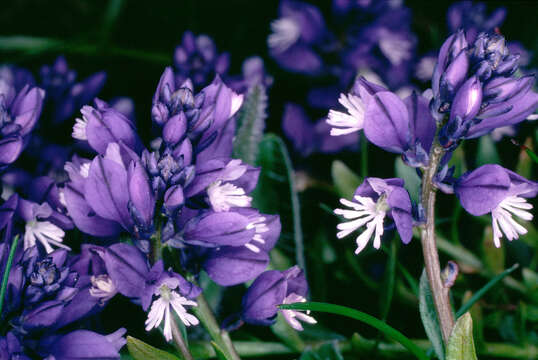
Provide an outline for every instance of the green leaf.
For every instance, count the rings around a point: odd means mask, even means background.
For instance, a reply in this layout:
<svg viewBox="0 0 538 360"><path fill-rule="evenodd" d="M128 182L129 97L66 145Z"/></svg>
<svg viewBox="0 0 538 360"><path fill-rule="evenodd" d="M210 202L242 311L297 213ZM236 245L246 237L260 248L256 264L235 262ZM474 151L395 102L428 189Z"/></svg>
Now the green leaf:
<svg viewBox="0 0 538 360"><path fill-rule="evenodd" d="M480 136L478 144L478 148L476 158L476 163L477 167L482 165L489 164L496 164L500 163L500 158L498 153L494 142L491 136Z"/></svg>
<svg viewBox="0 0 538 360"><path fill-rule="evenodd" d="M291 348L297 351L301 351L305 348L305 344L299 335L296 330L291 327L280 313L279 313L277 317L277 321L271 327L272 332L284 343Z"/></svg>
<svg viewBox="0 0 538 360"><path fill-rule="evenodd" d="M526 178L532 178L532 168L534 163L538 162L538 157L531 151L532 145L532 138L528 137L522 147L521 151L519 155L517 164L515 172L522 176Z"/></svg>
<svg viewBox="0 0 538 360"><path fill-rule="evenodd" d="M258 155L259 145L262 140L265 126L265 120L267 117L266 108L267 110L267 96L265 87L261 85L257 85L248 90L245 101L240 111L238 118L238 128L234 142L234 158L238 158L249 164L254 165Z"/></svg>
<svg viewBox="0 0 538 360"><path fill-rule="evenodd" d="M294 249L294 254L296 262L301 268L305 269L303 238L301 223L299 198L296 189L293 174L293 170L287 149L282 139L273 134L266 134L260 144L258 156L256 164L262 168L257 187L253 193L253 205L264 213L275 214L279 214L282 224L282 228L281 237L278 244L282 249L289 248Z"/></svg>
<svg viewBox="0 0 538 360"><path fill-rule="evenodd" d="M384 322L372 316L354 309L339 305L316 302L306 302L302 303L286 304L278 306L282 309L309 310L323 312L345 316L362 322L371 326L383 333L386 336L398 342L418 358L422 360L429 359L425 352L412 341L400 332L388 325Z"/></svg>
<svg viewBox="0 0 538 360"><path fill-rule="evenodd" d="M147 344L140 340L130 336L127 336L127 347L131 356L136 360L181 360L174 355L167 352L159 349Z"/></svg>
<svg viewBox="0 0 538 360"><path fill-rule="evenodd" d="M338 194L342 197L347 199L351 199L357 187L361 184L361 180L359 176L349 168L346 164L338 160L332 161L331 172L333 183Z"/></svg>
<svg viewBox="0 0 538 360"><path fill-rule="evenodd" d="M395 171L396 177L402 178L404 180L406 189L409 193L411 198L416 202L419 200L419 195L421 187L421 180L416 171L416 169L406 165L400 157L398 157L395 162Z"/></svg>
<svg viewBox="0 0 538 360"><path fill-rule="evenodd" d="M456 317L462 316L465 313L471 308L473 304L477 302L480 298L496 284L500 281L518 268L520 264L515 264L510 268L504 271L500 274L496 276L491 280L483 287L473 295L471 299L462 306L456 313Z"/></svg>
<svg viewBox="0 0 538 360"><path fill-rule="evenodd" d="M421 319L427 336L430 341L437 356L440 360L444 360L444 349L442 336L434 303L433 296L430 289L428 279L425 270L423 270L420 280L419 287L419 307Z"/></svg>
<svg viewBox="0 0 538 360"><path fill-rule="evenodd" d="M14 257L18 243L19 237L17 234L13 239L8 257L6 263L5 269L3 271L2 282L0 286L0 320L1 320L3 304L5 295L7 288L9 277Z"/></svg>
<svg viewBox="0 0 538 360"><path fill-rule="evenodd" d="M397 258L397 253L399 241L398 239L394 239L391 243L389 252L389 256L385 273L382 291L381 294L385 294L384 295L381 300L380 311L382 320L386 320L389 312L392 301L394 290L395 279Z"/></svg>
<svg viewBox="0 0 538 360"><path fill-rule="evenodd" d="M324 344L317 349L316 350L310 349L305 350L302 354L299 360L345 360L341 353L336 342Z"/></svg>
<svg viewBox="0 0 538 360"><path fill-rule="evenodd" d="M447 347L446 360L477 360L476 352L473 339L472 326L472 319L470 313L466 313L457 320L451 333Z"/></svg>
<svg viewBox="0 0 538 360"><path fill-rule="evenodd" d="M216 355L219 360L230 360L225 353L218 345L218 344L213 341L211 341L211 344L213 348L215 351Z"/></svg>
<svg viewBox="0 0 538 360"><path fill-rule="evenodd" d="M494 246L493 237L493 231L491 226L486 226L483 237L482 242L482 256L484 264L488 271L494 274L502 271L505 267L505 247L498 248Z"/></svg>

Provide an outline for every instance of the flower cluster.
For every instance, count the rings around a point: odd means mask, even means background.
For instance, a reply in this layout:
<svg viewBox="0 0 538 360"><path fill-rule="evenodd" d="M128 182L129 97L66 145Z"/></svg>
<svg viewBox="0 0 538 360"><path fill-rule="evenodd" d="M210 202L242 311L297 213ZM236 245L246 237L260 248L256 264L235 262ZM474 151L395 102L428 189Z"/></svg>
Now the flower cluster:
<svg viewBox="0 0 538 360"><path fill-rule="evenodd" d="M424 171L429 167L434 167L434 184L443 191L457 194L464 209L476 216L492 213L494 243L498 248L503 233L510 241L526 233L525 228L513 219L513 215L528 221L533 218L529 210L533 207L525 200L536 195L538 184L497 165L485 165L458 178L453 178L454 169L447 166L453 152L463 140L480 137L498 128L519 123L533 113L538 106L538 94L533 91L534 75L516 76L519 56L510 53L504 38L497 34L479 33L473 43L469 43L464 31L460 30L448 38L440 49L432 80L432 88L422 96L414 93L403 100L397 95L363 79L358 79L350 93L340 98L345 111L330 110L327 122L332 128L331 135L338 136L362 130L369 141L387 151L400 154L406 164ZM379 248L386 213L393 218L402 241L406 243L410 241L412 227L425 221L420 204L415 212L401 180L367 178L357 190L352 201L341 199L342 203L351 209L336 209L335 213L351 221L340 224L338 237L343 237L364 225L366 229L357 239L359 253L368 241L374 234L374 247Z"/></svg>
<svg viewBox="0 0 538 360"><path fill-rule="evenodd" d="M197 298L203 291L196 283L201 271L205 271L213 281L222 286L231 286L253 280L263 273L269 264L269 253L279 238L281 225L278 215L263 214L253 207L251 193L256 186L260 169L232 157L233 140L236 132L236 116L251 88L270 86L271 78L266 75L261 58L246 59L241 76L227 76L227 55L218 56L212 39L187 32L174 57L175 69L166 68L157 86L151 108L152 127L159 133L146 148L136 126L132 103L129 98L118 98L108 102L95 97L104 83L105 73L96 73L80 83L62 56L52 65L41 68L39 88L29 71L12 66L2 66L0 73L0 169L2 173L2 199L0 203L0 268L9 272L6 294L0 316L6 326L0 327L0 357L63 359L80 358L119 358L119 350L125 343L125 328L106 336L87 330L78 330L83 319L97 315L114 296L121 294L147 312L146 331L162 328L165 340L174 339L176 315L185 326L195 326L201 321L188 310L198 306ZM56 126L72 117L79 108L81 115L72 122L72 144L58 145L56 134L36 125L40 119ZM38 158L39 167L27 169L15 162L28 144L28 158ZM72 229L81 233L81 245L69 240ZM272 305L276 313L279 302Z"/></svg>
<svg viewBox="0 0 538 360"><path fill-rule="evenodd" d="M306 75L318 84L310 89L307 95L309 108L326 110L338 104L338 94L352 84L356 76L361 74L378 83L386 83L392 88L401 88L408 85L416 41L410 30L410 11L399 2L389 1L355 1L337 0L333 1L331 15L324 17L319 8L309 3L291 0L284 0L280 2L279 17L271 23L272 34L268 38L268 44L271 55L281 67L289 71ZM299 105L290 102L286 106L283 118L284 133L290 138L296 149L304 155L314 152L332 153L347 148L354 148L358 142L357 134L351 134L336 141L327 134L327 127L323 119L312 125L309 114Z"/></svg>

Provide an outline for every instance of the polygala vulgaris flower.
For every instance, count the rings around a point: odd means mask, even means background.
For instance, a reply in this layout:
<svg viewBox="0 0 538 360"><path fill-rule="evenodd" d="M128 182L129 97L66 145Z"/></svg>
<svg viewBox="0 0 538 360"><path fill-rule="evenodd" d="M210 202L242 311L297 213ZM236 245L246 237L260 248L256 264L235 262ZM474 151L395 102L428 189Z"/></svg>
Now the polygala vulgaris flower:
<svg viewBox="0 0 538 360"><path fill-rule="evenodd" d="M393 220L402 241L406 244L411 242L413 222L411 201L408 193L403 187L404 181L398 178L390 179L366 178L354 193L353 200L340 199L340 201L347 209L335 208L334 213L341 216L348 221L340 223L337 227L338 231L337 238L343 238L362 227L367 226L356 239L357 247L355 254L361 253L373 236L373 248L379 249L381 245L381 238L384 232L387 216Z"/></svg>
<svg viewBox="0 0 538 360"><path fill-rule="evenodd" d="M274 324L278 311L280 311L288 323L295 329L300 331L304 329L301 322L312 324L318 323L308 312L304 312L297 310L279 310L278 305L300 302L305 302L308 291L308 287L304 273L297 265L285 271L279 271L275 270L267 271L256 278L243 297L241 317L243 321L256 325L269 325Z"/></svg>
<svg viewBox="0 0 538 360"><path fill-rule="evenodd" d="M498 165L488 164L480 167L461 176L454 185L454 192L458 197L464 209L473 215L478 216L492 213L493 240L496 247L501 247L500 239L504 236L509 240L518 239L520 235L526 234L527 230L524 226L514 219L514 216L525 221L530 221L534 218L531 212L532 206L526 199L535 197L538 192L538 183L524 178L517 174Z"/></svg>

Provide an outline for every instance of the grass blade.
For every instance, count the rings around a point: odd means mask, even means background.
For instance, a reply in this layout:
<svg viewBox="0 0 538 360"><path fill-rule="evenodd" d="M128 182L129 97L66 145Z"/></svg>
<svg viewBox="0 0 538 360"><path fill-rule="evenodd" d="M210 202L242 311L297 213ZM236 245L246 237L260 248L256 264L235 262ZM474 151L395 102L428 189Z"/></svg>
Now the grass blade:
<svg viewBox="0 0 538 360"><path fill-rule="evenodd" d="M398 342L407 349L419 359L424 360L429 359L425 352L402 333L386 324L382 321L372 316L354 309L339 305L316 302L307 302L305 303L299 303L280 305L281 310L282 309L309 310L323 312L345 316L367 324L382 332L382 333Z"/></svg>
<svg viewBox="0 0 538 360"><path fill-rule="evenodd" d="M518 268L520 264L514 264L511 268L507 269L492 279L487 284L474 294L471 299L464 304L456 313L456 317L459 317L466 313L480 298L496 284Z"/></svg>
<svg viewBox="0 0 538 360"><path fill-rule="evenodd" d="M0 316L1 318L3 306L5 294L9 278L9 274L11 269L13 260L16 250L18 243L19 237L17 234L13 239L8 257L5 268L3 273L1 286L0 289Z"/></svg>

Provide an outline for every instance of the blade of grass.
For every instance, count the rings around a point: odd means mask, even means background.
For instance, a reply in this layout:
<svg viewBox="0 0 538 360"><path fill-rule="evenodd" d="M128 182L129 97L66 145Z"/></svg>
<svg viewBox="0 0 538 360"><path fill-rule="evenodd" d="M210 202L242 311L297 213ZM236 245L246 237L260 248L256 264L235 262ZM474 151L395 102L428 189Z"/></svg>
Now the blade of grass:
<svg viewBox="0 0 538 360"><path fill-rule="evenodd" d="M1 286L0 289L0 317L1 317L4 300L5 294L7 287L9 276L13 260L16 250L18 243L19 237L17 234L13 239L10 250L7 260L5 268L3 273Z"/></svg>
<svg viewBox="0 0 538 360"><path fill-rule="evenodd" d="M519 267L519 264L514 264L511 268L507 269L492 279L483 287L478 291L464 304L462 306L456 313L456 317L459 317L466 313L481 297L495 285Z"/></svg>
<svg viewBox="0 0 538 360"><path fill-rule="evenodd" d="M349 308L344 306L317 302L307 302L305 303L299 303L280 305L281 309L307 310L324 312L334 314L345 316L365 323L373 327L401 344L419 359L426 360L429 358L424 351L399 331L391 327L382 321L372 316L354 309Z"/></svg>

